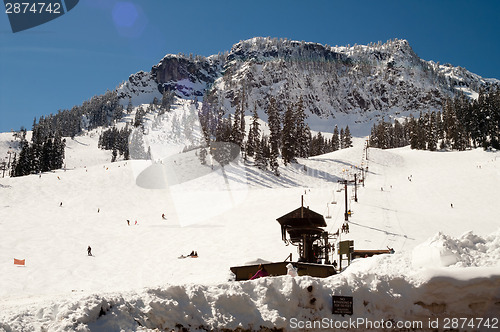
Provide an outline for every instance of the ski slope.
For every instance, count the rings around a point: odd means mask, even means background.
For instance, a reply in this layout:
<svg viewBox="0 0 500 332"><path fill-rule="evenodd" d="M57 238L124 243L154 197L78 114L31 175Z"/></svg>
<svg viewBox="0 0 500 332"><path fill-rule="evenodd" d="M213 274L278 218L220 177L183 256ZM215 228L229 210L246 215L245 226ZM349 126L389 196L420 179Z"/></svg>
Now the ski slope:
<svg viewBox="0 0 500 332"><path fill-rule="evenodd" d="M110 152L97 150L97 133L68 140L67 170L15 178L0 178L0 331L42 330L55 331L134 331L174 329L177 323L191 330L275 327L293 330L294 317L313 322L326 317L341 321L350 318L331 314L331 295L349 295L355 298L354 318L428 321L428 317L500 317L500 244L498 190L500 183L500 160L497 152L486 152L478 149L464 152L439 152L417 151L404 148L390 150L368 149L367 160L363 150L365 139L355 139L353 147L280 167L281 177L248 166L240 159L225 168L201 169L192 153L163 155L154 161L121 161L109 164ZM334 233L344 222L344 191L338 192L338 180L351 175L362 164L368 167L365 186L358 186L358 202L353 201L353 186L348 187L348 208L352 210L349 234L341 234L341 240L354 240L356 249L383 249L393 247L397 254L355 260L342 274L325 279L284 276L245 282L230 282L229 267L259 260L282 261L291 253L297 259L296 248L282 243L277 218L300 206L301 195L309 208L327 216L328 230ZM196 249L200 258L177 259ZM13 258L26 260L26 266L14 266ZM172 182L173 173L183 180ZM90 244L93 256L86 256ZM313 292L305 290L312 284Z"/></svg>

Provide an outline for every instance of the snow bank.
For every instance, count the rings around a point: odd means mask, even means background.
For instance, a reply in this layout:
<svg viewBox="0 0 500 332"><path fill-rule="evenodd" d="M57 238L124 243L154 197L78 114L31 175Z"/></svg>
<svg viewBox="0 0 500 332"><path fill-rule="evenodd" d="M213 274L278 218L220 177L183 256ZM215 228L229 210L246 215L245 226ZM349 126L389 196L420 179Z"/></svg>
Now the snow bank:
<svg viewBox="0 0 500 332"><path fill-rule="evenodd" d="M412 263L414 267L444 267L448 266L463 267L484 266L482 267L493 266L500 267L500 230L488 236L484 237L476 235L471 231L467 232L457 239L448 236L440 232L425 242L415 247L412 252Z"/></svg>
<svg viewBox="0 0 500 332"><path fill-rule="evenodd" d="M75 299L66 299L43 306L34 304L9 317L2 317L0 328L10 332L30 329L56 331L138 331L184 329L192 331L211 330L225 328L231 330L241 329L258 330L263 328L292 330L296 322L345 321L362 319L370 321L420 321L427 324L429 317L451 318L456 317L495 317L500 309L500 273L486 277L479 277L468 280L459 280L452 277L436 276L419 285L404 277L397 278L373 273L369 268L362 272L341 274L325 279L287 276L263 278L254 281L230 282L214 285L176 285L146 289L138 293L93 295ZM332 295L353 296L353 316L332 315ZM366 330L358 325L359 330Z"/></svg>

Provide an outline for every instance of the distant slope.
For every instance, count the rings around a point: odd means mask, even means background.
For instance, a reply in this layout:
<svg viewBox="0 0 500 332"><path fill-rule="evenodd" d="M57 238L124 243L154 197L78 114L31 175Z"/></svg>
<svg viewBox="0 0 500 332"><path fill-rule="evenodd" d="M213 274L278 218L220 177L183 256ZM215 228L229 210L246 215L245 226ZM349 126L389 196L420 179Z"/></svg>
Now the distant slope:
<svg viewBox="0 0 500 332"><path fill-rule="evenodd" d="M492 291L498 288L500 250L497 217L500 213L497 197L500 178L498 153L475 150L464 152L439 152L417 151L406 148L391 150L368 149L366 186L358 188L358 204L353 201L352 185L348 189L348 208L352 210L349 234L341 234L341 240L354 240L356 249L382 249L393 246L397 254L359 260L339 276L326 279L280 277L245 283L229 283L229 267L258 259L282 262L291 252L297 260L296 248L283 244L277 218L300 206L300 196L304 195L305 205L327 217L328 231L335 232L344 222L344 192L339 192L338 178L350 177L362 161L364 140L356 139L353 147L280 167L281 177L238 163L227 166L224 174L218 169L172 185L162 171L150 179L168 182L165 189L147 189L136 185L140 175L152 161L134 161L98 164L72 170L0 180L0 276L0 329L13 330L39 329L86 330L139 329L139 323L148 328L174 328L176 323L230 328L235 321L246 325L258 322L269 327L286 325L295 312L311 319L308 286L313 285L317 311L330 318L332 288L342 295L350 294L356 297L356 316L376 319L428 317L433 302L446 304L446 314L465 314L462 304L472 305L474 315L492 315L497 301ZM89 136L72 143L68 158L74 160L87 153L97 138ZM175 152L187 173L196 161ZM193 250L200 255L195 259L177 259ZM26 259L26 267L13 266L13 258ZM87 256L86 249L90 244L94 257ZM472 298L457 289L468 290ZM100 311L114 313L102 316Z"/></svg>

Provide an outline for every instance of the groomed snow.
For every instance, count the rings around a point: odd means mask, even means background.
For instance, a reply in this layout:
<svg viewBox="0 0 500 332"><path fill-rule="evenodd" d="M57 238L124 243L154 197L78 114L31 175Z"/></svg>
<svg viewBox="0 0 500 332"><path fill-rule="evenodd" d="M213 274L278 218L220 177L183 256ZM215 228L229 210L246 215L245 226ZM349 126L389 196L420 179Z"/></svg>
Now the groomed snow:
<svg viewBox="0 0 500 332"><path fill-rule="evenodd" d="M500 243L498 191L500 183L500 160L497 153L474 150L463 152L442 152L414 151L407 148L388 150L369 149L367 163L363 155L364 139L355 139L354 147L280 167L280 178L239 162L226 167L224 174L219 168L201 174L192 156L172 155L156 164L157 172L143 173L151 163L138 161L109 163L110 153L97 150L97 135L89 135L68 142L67 157L68 170L16 178L0 178L0 331L128 331L167 330L184 327L190 330L280 328L293 331L298 321L314 323L326 318L340 322L360 318L368 320L422 321L425 328L430 318L500 318ZM229 267L257 260L282 261L291 253L297 258L296 247L285 246L280 237L280 227L275 219L300 206L300 195L311 209L327 216L328 230L334 233L343 223L343 195L337 181L362 163L369 168L364 188L358 187L358 203L353 201L352 185L348 189L349 207L352 211L349 234L342 234L341 240L355 240L355 249L384 249L392 246L397 253L358 259L340 274L325 279L283 276L243 282L230 281ZM352 317L332 314L331 295L354 296L354 313ZM166 164L177 157L186 164L175 170L183 180L169 184ZM153 181L165 182L164 189L145 189ZM200 258L177 259L196 249ZM13 258L26 260L26 266L14 266ZM93 256L86 256L90 244Z"/></svg>

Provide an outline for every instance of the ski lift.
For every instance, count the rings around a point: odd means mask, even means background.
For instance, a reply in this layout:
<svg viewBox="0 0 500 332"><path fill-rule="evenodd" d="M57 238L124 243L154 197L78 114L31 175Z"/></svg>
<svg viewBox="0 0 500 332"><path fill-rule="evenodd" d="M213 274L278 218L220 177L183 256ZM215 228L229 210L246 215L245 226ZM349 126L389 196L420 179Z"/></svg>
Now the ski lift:
<svg viewBox="0 0 500 332"><path fill-rule="evenodd" d="M329 210L329 205L327 202L327 216L326 214L325 218L330 219L331 219L331 216Z"/></svg>
<svg viewBox="0 0 500 332"><path fill-rule="evenodd" d="M333 191L333 198L331 204L337 204L337 202L335 196L335 191Z"/></svg>

